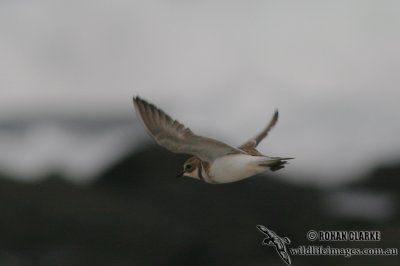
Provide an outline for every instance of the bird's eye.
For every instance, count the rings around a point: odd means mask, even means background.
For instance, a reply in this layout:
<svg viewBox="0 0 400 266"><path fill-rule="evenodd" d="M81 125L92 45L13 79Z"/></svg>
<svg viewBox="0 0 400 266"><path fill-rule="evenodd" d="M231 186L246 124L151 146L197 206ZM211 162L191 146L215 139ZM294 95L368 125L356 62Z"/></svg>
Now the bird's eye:
<svg viewBox="0 0 400 266"><path fill-rule="evenodd" d="M186 165L185 169L186 167L186 170L189 170L193 167L190 165Z"/></svg>

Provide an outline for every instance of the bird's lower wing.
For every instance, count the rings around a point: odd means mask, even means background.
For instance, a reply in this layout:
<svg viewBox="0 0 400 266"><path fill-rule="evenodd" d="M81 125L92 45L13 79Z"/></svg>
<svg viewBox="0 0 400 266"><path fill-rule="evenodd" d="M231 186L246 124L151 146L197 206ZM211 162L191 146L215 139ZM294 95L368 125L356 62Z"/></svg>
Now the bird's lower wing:
<svg viewBox="0 0 400 266"><path fill-rule="evenodd" d="M187 127L172 118L164 112L153 105L138 97L134 97L133 100L136 111L142 123L151 137L160 145L172 152L179 153L189 154L197 157L204 161L212 162L219 157L227 154L242 153L242 151L224 143L210 138L203 137L196 135Z"/></svg>

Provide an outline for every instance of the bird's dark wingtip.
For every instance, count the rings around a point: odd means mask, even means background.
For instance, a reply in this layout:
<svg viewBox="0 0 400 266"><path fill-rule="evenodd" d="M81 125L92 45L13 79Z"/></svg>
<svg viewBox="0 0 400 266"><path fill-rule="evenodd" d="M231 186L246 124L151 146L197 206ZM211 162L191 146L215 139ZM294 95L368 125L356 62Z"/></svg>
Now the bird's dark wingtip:
<svg viewBox="0 0 400 266"><path fill-rule="evenodd" d="M276 108L274 114L274 119L278 119L279 113L278 108Z"/></svg>

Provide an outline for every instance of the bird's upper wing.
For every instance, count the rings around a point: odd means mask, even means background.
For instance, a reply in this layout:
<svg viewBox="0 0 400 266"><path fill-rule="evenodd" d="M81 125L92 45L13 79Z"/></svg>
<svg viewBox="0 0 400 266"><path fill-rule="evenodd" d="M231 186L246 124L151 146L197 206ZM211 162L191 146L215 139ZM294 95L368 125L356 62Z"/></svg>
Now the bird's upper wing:
<svg viewBox="0 0 400 266"><path fill-rule="evenodd" d="M274 127L278 120L278 110L276 110L274 114L266 128L261 132L257 135L249 140L245 143L240 146L239 149L242 149L246 151L255 150L255 148L268 134L270 130Z"/></svg>
<svg viewBox="0 0 400 266"><path fill-rule="evenodd" d="M196 156L202 160L210 162L221 156L228 154L243 153L241 150L216 140L196 135L188 128L183 125L176 120L173 120L171 117L155 106L138 97L134 97L133 100L136 111L140 119L150 136L160 145L172 152L188 154Z"/></svg>

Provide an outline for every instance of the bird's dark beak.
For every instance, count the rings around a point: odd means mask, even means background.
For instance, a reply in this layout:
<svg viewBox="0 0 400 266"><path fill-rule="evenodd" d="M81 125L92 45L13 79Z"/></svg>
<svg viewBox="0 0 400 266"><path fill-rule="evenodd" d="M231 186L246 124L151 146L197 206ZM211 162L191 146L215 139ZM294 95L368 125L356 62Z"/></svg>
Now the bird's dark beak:
<svg viewBox="0 0 400 266"><path fill-rule="evenodd" d="M182 171L182 172L176 175L176 178L182 177L184 175L185 171Z"/></svg>

